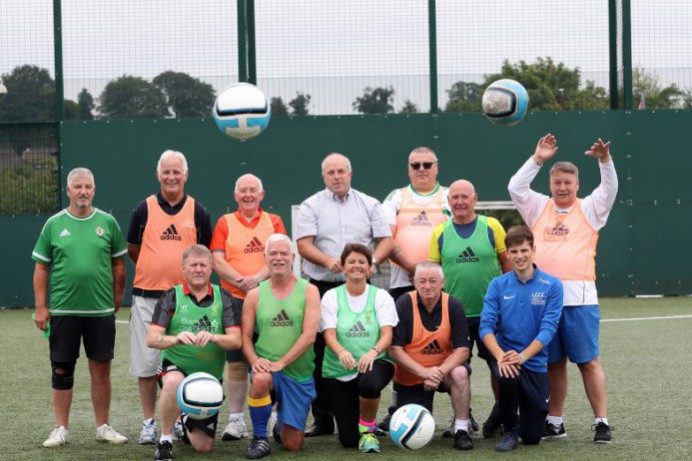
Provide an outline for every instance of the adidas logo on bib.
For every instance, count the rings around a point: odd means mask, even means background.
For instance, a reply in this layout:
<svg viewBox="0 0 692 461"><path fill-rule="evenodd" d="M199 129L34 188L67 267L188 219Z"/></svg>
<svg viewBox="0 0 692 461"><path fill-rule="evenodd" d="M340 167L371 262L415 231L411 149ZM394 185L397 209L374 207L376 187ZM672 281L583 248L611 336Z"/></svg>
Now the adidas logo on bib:
<svg viewBox="0 0 692 461"><path fill-rule="evenodd" d="M435 339L427 345L422 349L421 350L421 354L430 355L438 354L442 354L444 352L439 343L436 339Z"/></svg>
<svg viewBox="0 0 692 461"><path fill-rule="evenodd" d="M290 319L283 308L280 313L271 320L270 326L275 327L280 327L293 326L294 322Z"/></svg>
<svg viewBox="0 0 692 461"><path fill-rule="evenodd" d="M479 257L477 257L471 247L469 246L458 256L456 262L459 263L474 263L479 262Z"/></svg>
<svg viewBox="0 0 692 461"><path fill-rule="evenodd" d="M162 240L166 240L181 241L181 237L178 232L174 224L172 224L161 234L160 239Z"/></svg>
<svg viewBox="0 0 692 461"><path fill-rule="evenodd" d="M358 321L350 328L346 334L347 337L353 337L351 338L360 337L370 337L370 332L365 329L362 323Z"/></svg>
<svg viewBox="0 0 692 461"><path fill-rule="evenodd" d="M255 236L251 240L246 246L243 251L245 252L243 253L255 253L264 252L264 246L260 240Z"/></svg>

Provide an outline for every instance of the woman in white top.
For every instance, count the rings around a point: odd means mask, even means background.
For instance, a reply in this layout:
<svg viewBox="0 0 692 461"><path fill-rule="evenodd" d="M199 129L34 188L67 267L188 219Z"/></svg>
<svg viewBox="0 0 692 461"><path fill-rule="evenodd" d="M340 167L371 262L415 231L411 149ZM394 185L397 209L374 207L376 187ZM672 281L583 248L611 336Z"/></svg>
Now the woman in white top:
<svg viewBox="0 0 692 461"><path fill-rule="evenodd" d="M358 244L347 244L341 255L341 264L346 277L346 283L325 293L321 304L322 312L321 329L324 335L326 346L322 372L326 391L337 423L340 443L345 447L359 447L362 452L380 452L379 443L374 434L381 390L391 381L395 366L385 353L392 340L393 328L398 322L394 301L387 292L367 283L372 268L372 254L366 246Z"/></svg>

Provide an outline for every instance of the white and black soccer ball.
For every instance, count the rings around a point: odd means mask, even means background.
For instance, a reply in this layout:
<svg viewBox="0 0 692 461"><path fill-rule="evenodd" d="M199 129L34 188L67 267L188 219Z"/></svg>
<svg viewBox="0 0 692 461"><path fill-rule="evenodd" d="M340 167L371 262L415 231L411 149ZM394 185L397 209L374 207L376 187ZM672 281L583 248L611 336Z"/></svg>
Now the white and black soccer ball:
<svg viewBox="0 0 692 461"><path fill-rule="evenodd" d="M271 106L266 96L259 88L249 83L237 83L230 86L218 95L213 108L213 117L219 129L228 136L241 140L246 140L261 134L267 127L271 117Z"/></svg>
<svg viewBox="0 0 692 461"><path fill-rule="evenodd" d="M482 96L482 108L485 115L488 119L497 125L506 126L516 125L523 119L527 112L529 105L529 97L525 88L517 81L510 79L502 79L494 82L486 88Z"/></svg>
<svg viewBox="0 0 692 461"><path fill-rule="evenodd" d="M400 447L411 450L417 450L424 447L432 440L435 429L435 422L433 416L425 407L415 404L409 404L401 407L393 414L390 421L389 434L395 444Z"/></svg>
<svg viewBox="0 0 692 461"><path fill-rule="evenodd" d="M178 404L182 412L187 414L189 418L198 419L205 419L217 414L222 405L224 399L223 388L218 379L208 373L198 372L190 375L185 378L178 387L177 398Z"/></svg>

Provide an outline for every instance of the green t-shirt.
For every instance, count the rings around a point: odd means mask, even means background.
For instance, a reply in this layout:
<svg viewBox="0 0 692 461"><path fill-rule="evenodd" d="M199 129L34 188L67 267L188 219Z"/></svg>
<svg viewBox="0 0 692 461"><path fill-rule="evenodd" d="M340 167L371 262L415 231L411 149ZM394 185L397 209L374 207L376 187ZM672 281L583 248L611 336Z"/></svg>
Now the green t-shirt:
<svg viewBox="0 0 692 461"><path fill-rule="evenodd" d="M444 241L441 256L441 262L445 276L444 290L453 295L462 302L467 318L479 317L483 308L483 302L490 280L502 274L496 250L490 243L488 239L488 217L479 214L476 227L472 235L468 238L461 238L455 231L452 220L444 223L443 237Z"/></svg>
<svg viewBox="0 0 692 461"><path fill-rule="evenodd" d="M255 347L257 355L270 361L276 361L286 354L302 334L305 306L307 281L303 279L298 279L291 294L285 300L279 300L274 297L268 280L259 284L259 299L256 317L256 328L259 334ZM285 374L299 382L304 382L312 377L314 369L314 349L310 345L303 355L282 370Z"/></svg>
<svg viewBox="0 0 692 461"><path fill-rule="evenodd" d="M48 219L41 232L32 254L33 260L50 266L50 315L105 316L114 314L114 303L112 259L122 257L127 253L125 241L117 221L109 214L95 208L90 216L83 218L74 217L65 209Z"/></svg>
<svg viewBox="0 0 692 461"><path fill-rule="evenodd" d="M184 331L195 333L205 330L212 334L224 334L225 330L223 324L223 302L220 289L217 285L212 285L214 301L209 307L198 307L191 299L191 295L185 295L182 284L175 287L176 293L176 306L175 311L166 330L166 334L175 336ZM189 374L196 372L207 372L222 381L225 362L225 350L210 342L202 348L191 345L180 344L163 351L162 358L171 362Z"/></svg>

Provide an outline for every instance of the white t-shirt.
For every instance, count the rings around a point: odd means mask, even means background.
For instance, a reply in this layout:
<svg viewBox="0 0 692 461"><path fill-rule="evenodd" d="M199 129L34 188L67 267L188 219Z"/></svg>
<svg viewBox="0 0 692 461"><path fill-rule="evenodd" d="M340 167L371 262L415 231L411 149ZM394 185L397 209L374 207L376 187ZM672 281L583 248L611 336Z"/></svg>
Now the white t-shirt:
<svg viewBox="0 0 692 461"><path fill-rule="evenodd" d="M398 323L398 317L394 301L387 291L383 289L378 289L375 299L375 312L380 327L385 326L395 327ZM321 302L321 309L322 313L320 327L321 332L330 328L336 328L337 324L338 303L337 302L337 289L330 289L324 295ZM346 290L347 297L351 310L356 313L362 312L366 305L369 291L373 287L368 284L363 294L357 296L353 296ZM349 381L358 376L358 372L337 379L345 382Z"/></svg>

